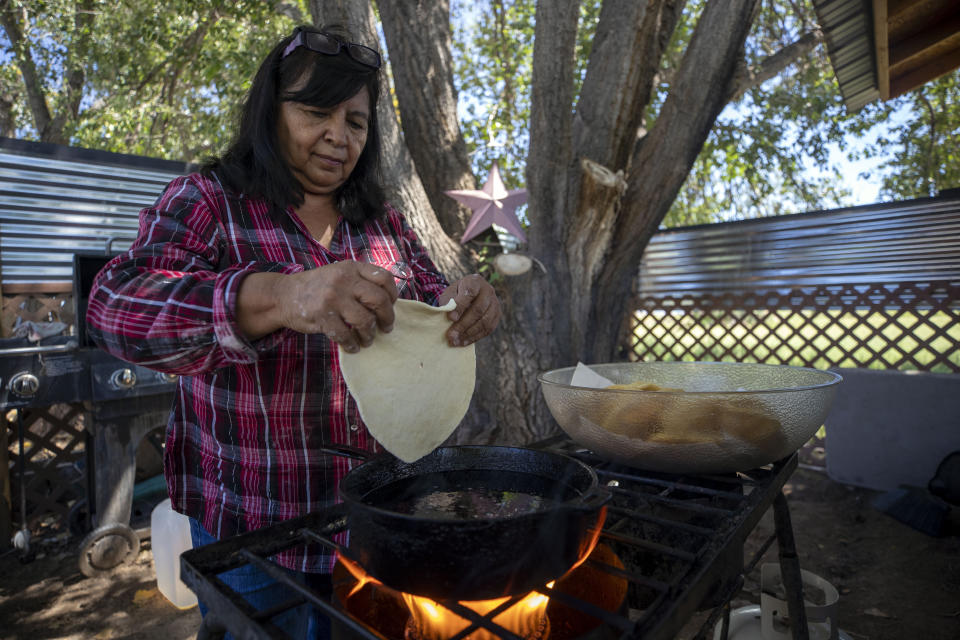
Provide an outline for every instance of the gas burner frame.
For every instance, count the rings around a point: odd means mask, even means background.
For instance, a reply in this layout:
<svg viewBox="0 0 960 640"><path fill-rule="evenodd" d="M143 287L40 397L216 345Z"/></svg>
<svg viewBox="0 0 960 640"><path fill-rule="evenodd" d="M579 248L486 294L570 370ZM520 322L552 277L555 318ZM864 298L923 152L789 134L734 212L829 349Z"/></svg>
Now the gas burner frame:
<svg viewBox="0 0 960 640"><path fill-rule="evenodd" d="M775 540L779 543L779 557L794 639L808 637L801 587L800 571L787 501L781 490L799 463L797 454L748 472L720 476L645 472L602 460L561 435L529 446L572 455L593 466L600 480L615 490L600 540L663 559L671 575L663 580L642 575L625 560L626 571L597 563L595 567L627 579L634 589L641 589L654 597L636 616L606 612L573 596L545 587L537 591L601 620L610 637L623 639L668 640L675 637L696 612L712 608L695 638L712 637L714 627L722 618L723 638L729 623L730 601L743 586L743 577L751 572ZM319 543L333 550L341 549L332 537L350 526L346 506L338 505L186 552L181 557L181 577L209 609L200 637L216 637L215 629L223 627L235 637L263 639L289 637L269 622L273 614L309 602L342 628L365 640L386 640L332 602L333 596L321 596L293 580L269 558L284 550L306 543ZM257 611L217 578L217 574L252 563L297 593L287 604L268 611ZM622 532L618 523L637 523L699 539L692 551ZM452 601L440 603L473 623L450 640L459 640L481 627L506 640L523 640L491 621L500 608L483 617ZM763 515L773 507L775 530L749 561L743 563L742 546ZM712 527L650 514L652 505L718 520L719 525Z"/></svg>

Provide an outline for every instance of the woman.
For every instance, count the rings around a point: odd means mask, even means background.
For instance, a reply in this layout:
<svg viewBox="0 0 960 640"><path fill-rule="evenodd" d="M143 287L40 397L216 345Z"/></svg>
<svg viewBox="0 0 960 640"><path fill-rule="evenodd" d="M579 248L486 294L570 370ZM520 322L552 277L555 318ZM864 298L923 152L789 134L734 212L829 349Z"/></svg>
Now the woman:
<svg viewBox="0 0 960 640"><path fill-rule="evenodd" d="M100 346L120 358L181 377L167 432L163 466L174 509L190 517L195 546L301 515L329 504L352 461L323 453L319 447L336 442L376 451L338 367L337 344L351 352L370 345L378 333L392 330L394 301L400 296L437 305L456 300L447 337L450 346L466 346L494 331L500 316L499 304L491 286L476 273L449 285L431 261L402 215L385 203L378 176L379 135L376 116L380 55L343 32L299 27L275 47L261 65L243 108L238 134L222 158L209 162L200 172L173 180L153 206L141 211L139 235L130 250L107 265L94 281L87 318L91 335ZM278 562L317 588L325 588L333 560L319 548L298 548L278 556ZM276 597L277 584L248 567L221 578L261 607ZM302 638L304 616L281 623Z"/></svg>

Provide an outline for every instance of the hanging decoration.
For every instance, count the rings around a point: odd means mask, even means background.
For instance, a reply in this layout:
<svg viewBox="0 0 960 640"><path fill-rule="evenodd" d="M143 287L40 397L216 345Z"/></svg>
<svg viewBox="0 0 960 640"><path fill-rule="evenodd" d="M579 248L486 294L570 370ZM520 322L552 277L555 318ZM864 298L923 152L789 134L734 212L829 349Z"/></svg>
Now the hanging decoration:
<svg viewBox="0 0 960 640"><path fill-rule="evenodd" d="M527 193L525 189L519 189L507 191L501 178L496 160L491 167L486 181L481 190L446 190L446 194L473 210L473 214L465 230L460 242L464 244L494 224L500 225L522 242L526 242L525 234L515 212L516 208L527 201Z"/></svg>

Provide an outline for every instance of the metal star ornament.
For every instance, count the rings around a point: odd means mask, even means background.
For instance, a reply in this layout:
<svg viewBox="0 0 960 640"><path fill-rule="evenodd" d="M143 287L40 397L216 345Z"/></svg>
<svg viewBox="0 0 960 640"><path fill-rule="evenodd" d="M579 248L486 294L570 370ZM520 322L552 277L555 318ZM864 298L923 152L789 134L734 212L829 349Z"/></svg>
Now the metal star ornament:
<svg viewBox="0 0 960 640"><path fill-rule="evenodd" d="M481 190L446 190L446 194L474 211L461 239L462 245L494 224L503 227L522 242L526 240L521 224L515 213L516 208L527 201L527 193L525 189L507 191L500 176L498 165L495 161L490 169L487 179Z"/></svg>

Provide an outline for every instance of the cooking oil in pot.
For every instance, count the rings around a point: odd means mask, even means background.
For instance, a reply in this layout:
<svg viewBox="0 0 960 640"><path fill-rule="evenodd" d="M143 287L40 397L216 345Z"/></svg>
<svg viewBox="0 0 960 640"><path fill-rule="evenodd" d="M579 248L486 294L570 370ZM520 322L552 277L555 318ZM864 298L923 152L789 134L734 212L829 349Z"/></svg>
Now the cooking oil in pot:
<svg viewBox="0 0 960 640"><path fill-rule="evenodd" d="M508 518L544 511L557 507L564 501L576 496L577 492L561 484L532 480L528 474L502 473L495 479L487 478L480 484L470 474L447 473L431 474L406 481L399 481L378 489L365 497L364 503L398 513L427 519L464 520Z"/></svg>

